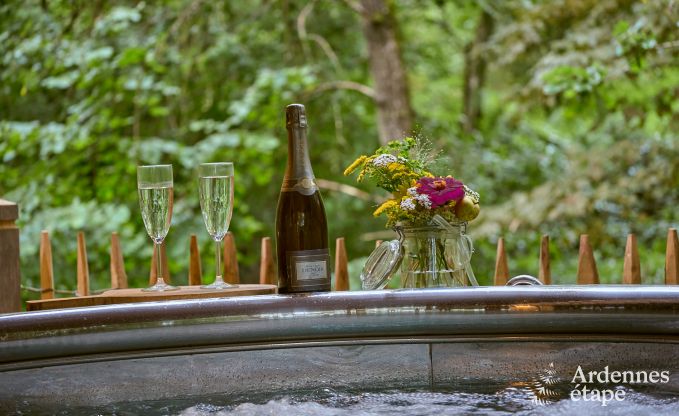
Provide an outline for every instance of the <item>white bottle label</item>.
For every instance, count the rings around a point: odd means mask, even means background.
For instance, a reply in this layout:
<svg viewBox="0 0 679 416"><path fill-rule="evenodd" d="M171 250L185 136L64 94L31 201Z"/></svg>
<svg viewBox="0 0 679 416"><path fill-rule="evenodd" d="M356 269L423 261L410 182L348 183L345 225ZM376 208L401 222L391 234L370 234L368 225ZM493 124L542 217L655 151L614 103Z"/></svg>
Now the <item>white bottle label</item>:
<svg viewBox="0 0 679 416"><path fill-rule="evenodd" d="M301 289L311 287L315 287L328 286L330 282L329 255L328 249L317 249L313 250L293 251L287 251L288 261L288 270L290 278L290 285L292 289L296 288Z"/></svg>
<svg viewBox="0 0 679 416"><path fill-rule="evenodd" d="M295 264L296 270L296 274L297 280L301 280L324 279L327 275L327 261L314 261L312 262L298 262Z"/></svg>

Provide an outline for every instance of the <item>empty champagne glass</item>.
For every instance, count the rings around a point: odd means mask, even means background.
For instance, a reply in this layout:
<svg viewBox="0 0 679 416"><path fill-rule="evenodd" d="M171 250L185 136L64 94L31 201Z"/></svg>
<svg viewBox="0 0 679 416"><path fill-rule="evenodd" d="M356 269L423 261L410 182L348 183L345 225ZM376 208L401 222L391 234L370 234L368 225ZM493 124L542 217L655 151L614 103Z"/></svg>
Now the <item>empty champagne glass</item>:
<svg viewBox="0 0 679 416"><path fill-rule="evenodd" d="M144 291L162 291L177 290L177 287L166 284L163 279L161 255L161 246L170 228L173 204L173 177L171 165L149 165L137 167L137 180L139 199L143 221L148 234L154 242L157 264L157 282L152 286L141 290Z"/></svg>
<svg viewBox="0 0 679 416"><path fill-rule="evenodd" d="M204 289L230 289L238 286L224 282L222 275L221 256L221 244L228 230L232 216L234 193L234 174L233 163L227 162L219 162L217 163L206 163L199 165L198 171L199 187L199 196L202 214L208 232L214 241L216 249L216 274L215 281L211 284L200 287Z"/></svg>

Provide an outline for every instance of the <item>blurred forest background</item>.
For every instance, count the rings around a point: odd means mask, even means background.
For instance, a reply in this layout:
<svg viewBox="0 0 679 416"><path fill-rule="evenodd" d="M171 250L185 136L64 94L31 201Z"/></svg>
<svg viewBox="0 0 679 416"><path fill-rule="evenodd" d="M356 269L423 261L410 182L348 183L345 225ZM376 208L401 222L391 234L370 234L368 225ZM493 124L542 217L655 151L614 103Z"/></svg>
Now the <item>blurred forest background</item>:
<svg viewBox="0 0 679 416"><path fill-rule="evenodd" d="M135 171L138 164L173 163L175 175L175 208L167 243L173 283L187 282L189 234L196 233L202 246L204 279L212 280L213 249L200 215L195 168L202 161L232 160L236 166L236 203L232 225L239 251L242 280L255 283L261 236L273 236L275 207L286 159L284 106L297 101L307 106L312 164L321 185L328 217L331 248L335 237L346 236L354 288L359 288L358 273L376 238L390 238L383 221L370 215L383 196L372 186L341 175L353 158L412 131L441 148L447 169L481 194L481 216L468 227L477 245L472 263L481 284L492 284L496 238L505 236L511 274L536 274L540 235L550 234L553 282L574 284L579 234L589 233L603 282L620 282L626 233L638 233L643 283L662 282L666 228L679 225L679 2L672 0L478 0L268 0L234 1L172 0L162 1L8 0L0 8L0 197L20 203L22 280L25 286L39 286L38 254L40 229L51 231L57 289L75 289L76 231L86 231L92 290L109 287L108 251L110 232L119 231L131 286L146 286L153 247L144 230L138 206ZM37 298L38 294L22 291L24 298Z"/></svg>

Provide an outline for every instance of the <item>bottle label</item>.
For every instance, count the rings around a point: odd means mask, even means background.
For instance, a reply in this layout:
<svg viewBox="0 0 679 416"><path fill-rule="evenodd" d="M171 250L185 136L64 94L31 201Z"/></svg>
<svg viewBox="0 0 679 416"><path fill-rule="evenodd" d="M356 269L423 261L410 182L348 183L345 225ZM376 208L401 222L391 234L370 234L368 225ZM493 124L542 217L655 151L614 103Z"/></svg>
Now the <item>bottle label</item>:
<svg viewBox="0 0 679 416"><path fill-rule="evenodd" d="M328 249L316 249L318 250L287 251L288 261L288 270L290 278L291 288L298 288L328 284L330 280L329 259L329 253Z"/></svg>
<svg viewBox="0 0 679 416"><path fill-rule="evenodd" d="M290 192L294 191L307 196L313 195L318 189L318 187L313 177L301 177L303 178L291 179L285 178L281 188L281 192Z"/></svg>

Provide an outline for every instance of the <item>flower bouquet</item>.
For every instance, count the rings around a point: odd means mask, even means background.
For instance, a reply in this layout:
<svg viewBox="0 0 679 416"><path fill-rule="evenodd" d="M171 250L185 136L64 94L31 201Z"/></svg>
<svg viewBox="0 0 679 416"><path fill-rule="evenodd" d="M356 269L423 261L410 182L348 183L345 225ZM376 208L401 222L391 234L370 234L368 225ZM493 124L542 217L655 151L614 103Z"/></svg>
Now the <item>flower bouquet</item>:
<svg viewBox="0 0 679 416"><path fill-rule="evenodd" d="M373 155L361 155L344 171L345 176L358 171L358 182L368 177L380 187L391 193L390 197L374 211L373 216L387 215L387 227L393 227L400 236L401 266L401 283L403 287L424 287L477 285L470 263L473 250L471 239L465 234L466 224L479 215L479 194L451 176L436 176L428 170L433 161L430 150L421 141L409 138L397 141L393 141L377 149Z"/></svg>

